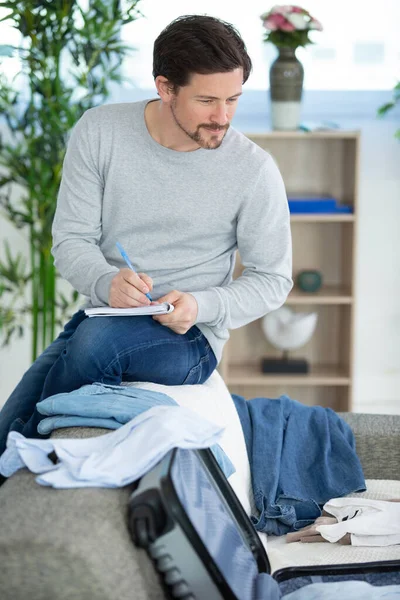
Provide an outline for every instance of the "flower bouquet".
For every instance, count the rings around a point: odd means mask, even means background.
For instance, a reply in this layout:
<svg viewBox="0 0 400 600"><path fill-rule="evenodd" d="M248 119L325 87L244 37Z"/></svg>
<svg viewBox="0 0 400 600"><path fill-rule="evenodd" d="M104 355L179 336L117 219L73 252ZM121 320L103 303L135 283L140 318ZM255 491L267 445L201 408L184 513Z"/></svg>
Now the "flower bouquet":
<svg viewBox="0 0 400 600"><path fill-rule="evenodd" d="M318 20L311 16L307 10L295 5L276 5L269 11L261 15L261 19L266 30L264 41L269 42L280 48L290 48L295 49L300 46L305 46L313 43L309 38L309 32L312 30L322 31L322 25Z"/></svg>

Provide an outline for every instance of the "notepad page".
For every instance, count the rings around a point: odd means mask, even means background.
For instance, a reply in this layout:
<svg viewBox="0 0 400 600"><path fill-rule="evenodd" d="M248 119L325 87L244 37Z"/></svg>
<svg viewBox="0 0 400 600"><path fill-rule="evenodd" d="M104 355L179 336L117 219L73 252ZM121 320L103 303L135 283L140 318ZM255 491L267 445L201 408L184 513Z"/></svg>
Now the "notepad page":
<svg viewBox="0 0 400 600"><path fill-rule="evenodd" d="M101 316L140 316L145 315L166 314L171 312L174 310L174 306L169 303L161 303L152 305L139 307L125 308L100 307L85 309L85 314L90 317Z"/></svg>

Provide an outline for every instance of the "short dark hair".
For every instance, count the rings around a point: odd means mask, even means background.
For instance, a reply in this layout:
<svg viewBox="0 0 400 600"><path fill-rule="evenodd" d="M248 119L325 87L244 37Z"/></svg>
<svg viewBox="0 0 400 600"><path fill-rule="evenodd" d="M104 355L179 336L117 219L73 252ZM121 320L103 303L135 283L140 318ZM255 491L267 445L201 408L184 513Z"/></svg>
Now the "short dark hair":
<svg viewBox="0 0 400 600"><path fill-rule="evenodd" d="M243 68L243 84L247 81L252 68L252 64L244 43L239 33L231 24L210 16L194 15L184 15L171 22L159 35L154 43L153 62L153 74L154 78L160 75L165 77L175 89L188 84L192 73L209 74L232 71L237 68Z"/></svg>

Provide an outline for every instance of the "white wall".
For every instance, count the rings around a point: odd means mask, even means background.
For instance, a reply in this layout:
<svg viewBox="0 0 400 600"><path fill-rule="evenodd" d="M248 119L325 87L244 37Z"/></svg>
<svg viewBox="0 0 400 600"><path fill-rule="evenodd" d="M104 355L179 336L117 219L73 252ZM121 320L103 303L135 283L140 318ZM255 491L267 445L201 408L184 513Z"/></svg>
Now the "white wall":
<svg viewBox="0 0 400 600"><path fill-rule="evenodd" d="M379 122L375 121L366 122L362 129L362 142L357 266L356 270L355 367L355 411L391 413L400 415L400 141L393 139L392 132L400 126L398 122Z"/></svg>
<svg viewBox="0 0 400 600"><path fill-rule="evenodd" d="M361 122L342 122L343 127L360 128L362 132L360 178L360 191L356 295L355 384L354 411L393 413L400 414L400 143L394 139L393 134L398 124L393 121L372 119ZM30 363L30 340L28 335L25 340L14 342L10 347L0 350L0 405L2 405ZM1 238L9 237L10 230L0 220ZM13 245L24 247L18 234L13 234Z"/></svg>

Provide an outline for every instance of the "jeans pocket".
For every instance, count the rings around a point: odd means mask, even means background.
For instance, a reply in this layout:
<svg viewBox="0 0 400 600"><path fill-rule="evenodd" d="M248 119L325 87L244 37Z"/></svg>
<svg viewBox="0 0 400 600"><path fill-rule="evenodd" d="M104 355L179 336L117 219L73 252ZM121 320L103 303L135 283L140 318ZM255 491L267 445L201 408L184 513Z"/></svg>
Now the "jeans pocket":
<svg viewBox="0 0 400 600"><path fill-rule="evenodd" d="M183 385L192 385L199 384L201 379L202 371L202 366L204 361L203 357L200 362L189 370L189 372L182 384Z"/></svg>
<svg viewBox="0 0 400 600"><path fill-rule="evenodd" d="M199 362L189 370L189 372L185 379L181 385L194 385L204 383L208 378L216 367L217 363L215 356L208 343L205 348L206 354L202 356Z"/></svg>

